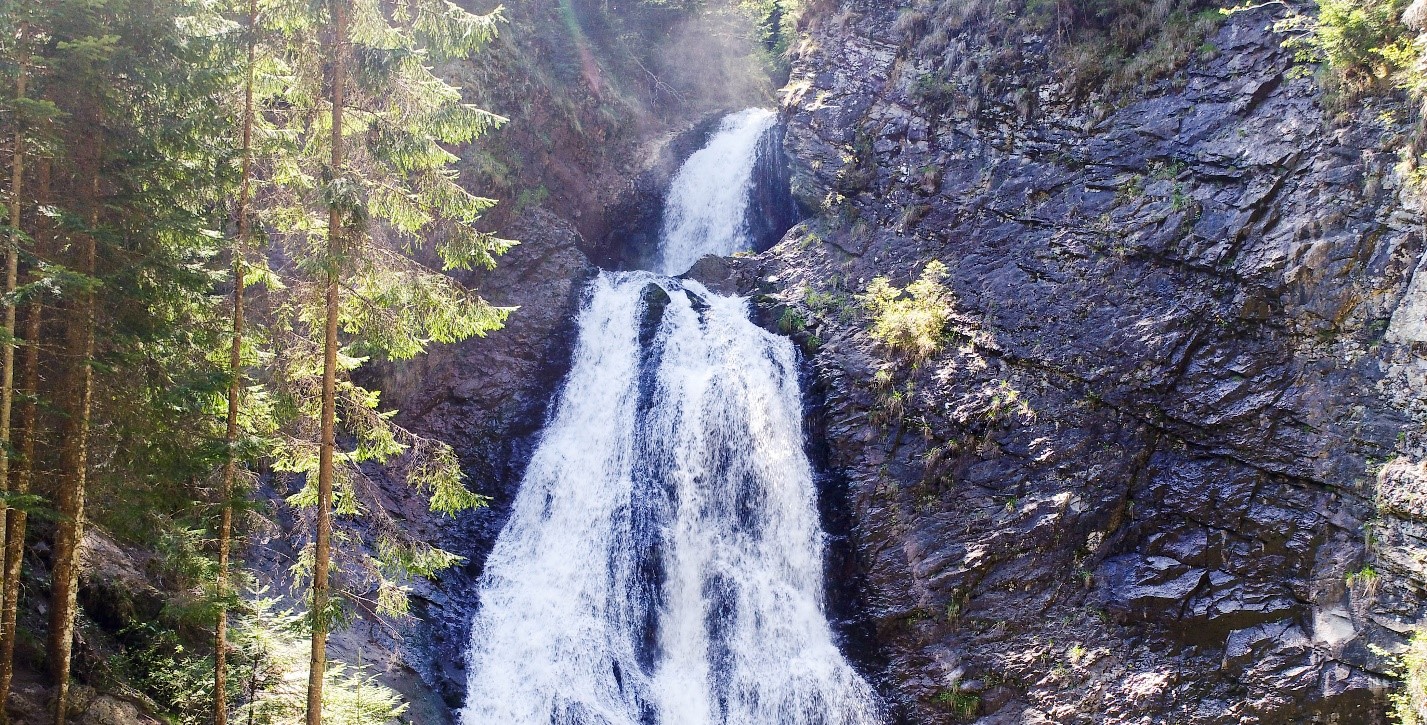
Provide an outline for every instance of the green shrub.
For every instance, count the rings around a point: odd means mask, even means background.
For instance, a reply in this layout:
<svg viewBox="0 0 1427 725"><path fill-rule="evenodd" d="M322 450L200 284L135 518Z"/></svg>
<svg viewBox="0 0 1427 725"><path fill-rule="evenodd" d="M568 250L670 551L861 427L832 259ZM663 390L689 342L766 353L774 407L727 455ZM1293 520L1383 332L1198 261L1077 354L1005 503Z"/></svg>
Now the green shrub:
<svg viewBox="0 0 1427 725"><path fill-rule="evenodd" d="M1329 65L1342 74L1344 81L1352 87L1371 88L1408 67L1405 62L1410 58L1411 35L1399 20L1407 4L1406 0L1319 0L1319 20L1315 43L1321 50Z"/></svg>
<svg viewBox="0 0 1427 725"><path fill-rule="evenodd" d="M278 602L257 591L246 603L246 611L237 618L232 631L235 659L231 682L238 691L236 721L256 725L300 725L305 714L307 670L311 651L303 615L277 609ZM324 678L323 697L323 720L332 725L384 725L401 717L407 709L399 694L382 684L361 665L354 667L329 658ZM195 712L200 714L208 712L199 707Z"/></svg>
<svg viewBox="0 0 1427 725"><path fill-rule="evenodd" d="M833 291L824 292L808 287L804 288L804 301L811 314L821 319L828 320L834 319L846 321L852 319L855 315L855 307L851 296L837 290L838 282L834 280Z"/></svg>
<svg viewBox="0 0 1427 725"><path fill-rule="evenodd" d="M1285 45L1296 50L1297 61L1323 65L1322 80L1336 103L1341 104L1368 93L1382 91L1394 85L1411 89L1421 89L1422 80L1418 62L1421 50L1412 31L1400 20L1409 0L1320 0L1317 18L1295 14L1277 24L1276 29L1291 36Z"/></svg>
<svg viewBox="0 0 1427 725"><path fill-rule="evenodd" d="M1399 657L1395 674L1402 679L1401 687L1391 696L1392 714L1400 725L1427 725L1427 632L1419 628L1411 638L1408 649Z"/></svg>
<svg viewBox="0 0 1427 725"><path fill-rule="evenodd" d="M807 321L800 311L791 307L787 307L780 316L777 325L779 332L785 335L791 335L802 332L807 329Z"/></svg>
<svg viewBox="0 0 1427 725"><path fill-rule="evenodd" d="M212 658L188 648L175 630L154 622L142 622L128 626L119 634L125 646L108 661L110 673L121 681L129 683L171 713L171 721L177 725L200 725L211 720L211 704L213 693Z"/></svg>
<svg viewBox="0 0 1427 725"><path fill-rule="evenodd" d="M893 286L886 277L876 277L858 299L874 318L870 333L873 338L893 351L918 363L937 353L945 342L944 332L951 315L951 294L942 283L947 274L947 268L942 262L933 260L926 265L919 279L903 290Z"/></svg>

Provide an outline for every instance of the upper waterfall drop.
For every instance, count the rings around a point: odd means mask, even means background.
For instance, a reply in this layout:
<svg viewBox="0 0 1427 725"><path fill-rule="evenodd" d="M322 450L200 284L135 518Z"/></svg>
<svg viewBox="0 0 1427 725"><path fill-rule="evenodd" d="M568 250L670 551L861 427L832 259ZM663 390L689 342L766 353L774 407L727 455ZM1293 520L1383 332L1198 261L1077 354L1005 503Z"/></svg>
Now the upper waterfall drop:
<svg viewBox="0 0 1427 725"><path fill-rule="evenodd" d="M874 692L839 652L823 607L823 546L811 465L805 454L795 349L789 340L761 329L748 319L746 300L713 294L698 283L641 272L603 272L591 283L577 322L579 331L572 367L479 582L481 604L473 624L467 699L459 718L463 725L874 725L884 721ZM670 191L665 240L678 240L679 255L665 254L667 270L739 244L757 139L773 120L768 111L744 111L726 118L719 132L679 171L680 189ZM707 186L688 171L695 168L721 182ZM756 143L733 143L749 134Z"/></svg>
<svg viewBox="0 0 1427 725"><path fill-rule="evenodd" d="M659 256L654 271L670 276L683 274L704 255L728 256L752 248L747 215L759 142L777 122L776 114L770 110L753 108L731 114L724 118L705 146L688 158L671 181L661 228Z"/></svg>

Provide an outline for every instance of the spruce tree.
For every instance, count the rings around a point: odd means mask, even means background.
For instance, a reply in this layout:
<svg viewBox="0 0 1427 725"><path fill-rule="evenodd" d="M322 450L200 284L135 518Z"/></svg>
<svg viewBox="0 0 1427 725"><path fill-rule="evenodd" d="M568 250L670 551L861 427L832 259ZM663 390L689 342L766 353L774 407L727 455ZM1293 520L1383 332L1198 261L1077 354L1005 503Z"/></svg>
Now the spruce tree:
<svg viewBox="0 0 1427 725"><path fill-rule="evenodd" d="M327 614L329 605L331 516L335 459L336 395L338 342L340 269L338 263L342 250L343 205L334 193L330 193L324 266L323 355L316 524L312 571L311 599L312 623L306 717L307 725L320 725L322 720L322 688L326 675L326 640L329 623ZM345 0L330 0L330 31L325 54L330 75L329 83L331 98L328 122L330 133L330 172L335 182L343 170L343 123L346 99L349 8Z"/></svg>
<svg viewBox="0 0 1427 725"><path fill-rule="evenodd" d="M17 285L22 233L21 218L24 194L26 141L24 125L17 118L14 127L11 168L12 172L9 206L9 238L5 252L6 268L4 294L4 334L3 347L0 351L0 520L9 519L4 495L10 491L10 467L11 419L14 391L14 369L16 329L16 306L14 297ZM17 111L27 102L28 65L28 24L22 22L17 29L15 44L19 55L15 84L15 104ZM0 549L4 549L9 526L5 526L6 532L0 532ZM0 586L0 609L7 605L6 594Z"/></svg>
<svg viewBox="0 0 1427 725"><path fill-rule="evenodd" d="M369 358L409 359L434 342L453 342L498 328L510 310L492 307L445 272L492 264L510 243L474 226L491 203L460 187L445 146L469 141L504 120L463 103L459 92L433 74L433 64L473 52L492 37L500 16L470 14L443 0L234 0L246 22L234 24L215 15L224 5L198 0L55 0L0 6L0 62L8 69L28 68L21 94L0 93L4 137L21 140L7 200L7 346L16 340L16 304L28 305L19 350L0 365L0 409L7 394L20 407L10 459L13 505L5 515L0 617L0 689L10 677L31 482L57 515L35 533L52 534L48 658L55 684L54 722L65 723L79 582L78 553L90 521L131 544L153 545L166 536L188 536L195 522L215 523L216 549L189 592L210 581L215 598L196 602L214 632L214 721L226 720L227 624L243 463L262 459L303 484L289 501L312 515L314 538L299 566L312 590L308 616L313 631L308 720L320 722L326 636L349 594L374 588L380 613L404 612L407 579L431 574L459 558L409 537L373 501L364 467L383 464L429 495L432 509L450 514L485 502L465 487L451 447L405 432L349 374ZM361 513L373 517L374 543L334 534L333 526ZM254 310L243 290L256 278L268 287ZM170 602L163 617L185 617L185 603ZM261 9L265 34L255 47L255 10ZM221 234L230 207L236 231ZM28 45L15 43L23 19ZM250 255L260 238L271 247ZM256 431L282 433L263 441Z"/></svg>
<svg viewBox="0 0 1427 725"><path fill-rule="evenodd" d="M55 511L47 656L55 686L54 721L65 722L79 572L78 552L92 514L122 536L157 537L191 513L201 495L195 481L222 461L222 427L212 405L224 386L210 352L222 330L223 306L211 297L218 240L212 213L231 181L223 161L233 149L222 140L230 114L219 105L219 90L230 85L231 67L202 28L204 2L133 0L64 0L39 6L48 35L36 90L57 104L51 148L57 202L45 213L55 220L53 254L35 267L58 296L56 321L64 332L53 354L55 387L46 392L56 413L57 485L49 492ZM92 470L95 450L109 465Z"/></svg>
<svg viewBox="0 0 1427 725"><path fill-rule="evenodd" d="M378 412L379 396L354 384L347 375L371 355L404 360L420 353L432 342L453 342L500 327L509 311L490 305L423 261L436 260L447 270L490 265L511 243L473 226L492 202L463 190L449 166L456 158L441 145L469 141L505 120L461 102L460 92L433 74L431 63L474 52L494 35L499 15L472 15L443 0L328 0L323 14L295 3L275 14L274 23L284 31L292 85L285 90L295 145L275 167L274 181L282 185L291 211L271 215L286 252L299 267L277 316L283 338L278 359L283 389L296 417L275 467L306 476L306 484L291 502L313 509L314 542L302 559L311 583L310 618L312 633L307 723L320 723L327 634L338 615L338 602L331 595L332 517L357 513L362 461L399 463L411 484L430 493L432 509L452 513L484 502L464 487L450 447L418 438L392 424L390 412ZM379 610L400 613L405 605L402 576L427 575L457 559L427 544L405 540L395 527L382 527L375 558L350 549L351 570L377 586ZM338 450L339 434L352 440L350 449Z"/></svg>
<svg viewBox="0 0 1427 725"><path fill-rule="evenodd" d="M245 255L250 226L250 204L252 196L253 133L255 122L255 79L257 56L258 0L247 0L247 13L245 25L246 63L243 81L243 109L241 119L241 168L236 212L236 233L232 246L232 285L231 339L228 372L231 377L227 394L225 445L226 451L220 493L222 510L219 531L218 575L217 586L218 610L215 630L214 671L214 725L227 725L227 671L228 587L234 511L233 502L238 463L239 410L242 390L242 356L244 336L244 301L246 261Z"/></svg>
<svg viewBox="0 0 1427 725"><path fill-rule="evenodd" d="M19 558L23 551L25 509L8 505L10 498L22 498L28 491L28 473L21 470L16 487L11 485L10 415L14 396L14 371L16 296L21 251L26 245L27 236L22 225L27 195L25 164L29 143L28 127L48 116L53 106L31 100L28 93L32 46L34 34L32 11L11 18L14 24L3 47L14 57L15 89L10 116L13 138L6 253L4 362L0 364L0 518L5 532L0 538L0 607L0 702L7 702L13 673L13 655L19 591ZM9 720L0 707L0 724ZM48 187L46 170L42 185Z"/></svg>
<svg viewBox="0 0 1427 725"><path fill-rule="evenodd" d="M60 477L54 500L58 518L54 540L48 644L51 675L55 684L53 721L57 725L66 723L79 571L78 549L83 538L93 386L93 366L97 309L94 284L86 284L73 298L66 312L65 354L68 360L65 418L61 431ZM99 225L102 212L103 138L91 135L77 155L76 175L81 196L86 221L68 263L80 276L93 281L97 267ZM78 110L76 117L91 128L102 128L103 113L92 98ZM90 37L78 41L98 51L106 44L101 38Z"/></svg>

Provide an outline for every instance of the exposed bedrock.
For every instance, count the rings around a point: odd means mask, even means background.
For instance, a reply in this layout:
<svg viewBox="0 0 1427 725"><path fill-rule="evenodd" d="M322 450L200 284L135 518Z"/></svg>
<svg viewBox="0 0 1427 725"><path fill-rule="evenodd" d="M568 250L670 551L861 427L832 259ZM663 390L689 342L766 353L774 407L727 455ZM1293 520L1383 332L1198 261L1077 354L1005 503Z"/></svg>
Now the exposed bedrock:
<svg viewBox="0 0 1427 725"><path fill-rule="evenodd" d="M421 496L395 481L382 487L393 497L388 506L412 535L468 558L466 563L446 572L433 582L418 582L413 598L413 619L395 640L381 628L359 624L381 648L397 648L396 659L418 676L404 688L410 700L430 699L426 692L436 693L423 722L450 722L452 711L463 703L466 685L465 658L476 601L476 582L486 556L508 514L509 505L546 415L546 408L565 373L574 341L573 317L585 284L597 271L580 250L581 238L571 225L548 212L534 211L517 220L508 233L523 242L505 255L497 269L472 278L493 304L518 307L503 330L453 346L441 347L397 369L383 370L385 399L401 407L401 422L418 434L451 442L473 489L491 497L491 506L450 519L425 510Z"/></svg>
<svg viewBox="0 0 1427 725"><path fill-rule="evenodd" d="M1420 208L1396 177L1392 105L1366 102L1339 121L1326 121L1321 94L1271 30L1276 4L1234 15L1209 39L1217 52L1116 106L1095 98L1073 102L1057 84L986 83L979 71L1000 48L967 29L935 53L905 41L895 8L854 0L822 13L795 64L785 109L795 189L803 205L821 210L763 258L708 267L792 313L776 315L807 348L821 389L830 465L845 481L858 569L884 668L876 676L907 722L1372 723L1384 717L1390 660L1423 613L1427 491L1422 442L1426 277L1413 278L1424 252ZM955 312L949 344L918 367L874 345L853 295L879 274L903 285L934 258L947 264ZM952 100L931 107L917 82L939 70ZM1029 80L1047 40L1028 36L1020 53Z"/></svg>

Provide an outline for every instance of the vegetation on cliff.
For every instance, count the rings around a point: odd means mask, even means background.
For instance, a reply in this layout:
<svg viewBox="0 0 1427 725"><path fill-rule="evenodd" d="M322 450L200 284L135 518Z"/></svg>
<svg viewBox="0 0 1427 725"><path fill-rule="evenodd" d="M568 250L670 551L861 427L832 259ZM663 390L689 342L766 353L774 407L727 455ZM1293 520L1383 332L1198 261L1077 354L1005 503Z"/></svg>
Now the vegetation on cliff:
<svg viewBox="0 0 1427 725"><path fill-rule="evenodd" d="M1049 78L1035 78L1040 74L1050 74L1074 93L1084 96L1097 91L1115 97L1137 90L1172 73L1197 53L1211 54L1217 51L1204 40L1219 24L1224 3L1213 0L976 0L958 3L923 0L900 11L894 30L903 36L903 43L921 57L935 57L962 35L974 31L990 43L983 71L989 83L1035 85ZM927 80L921 93L934 103L938 93L947 93L952 69L942 69ZM1028 35L1050 50L1048 65L1038 62L1044 59L1026 55L1025 41Z"/></svg>
<svg viewBox="0 0 1427 725"><path fill-rule="evenodd" d="M857 297L871 316L871 336L896 354L905 356L915 363L926 360L940 350L945 342L946 328L951 315L950 294L942 282L948 273L944 263L933 260L925 265L920 277L903 289L893 286L887 277L877 277L870 282L865 292Z"/></svg>

